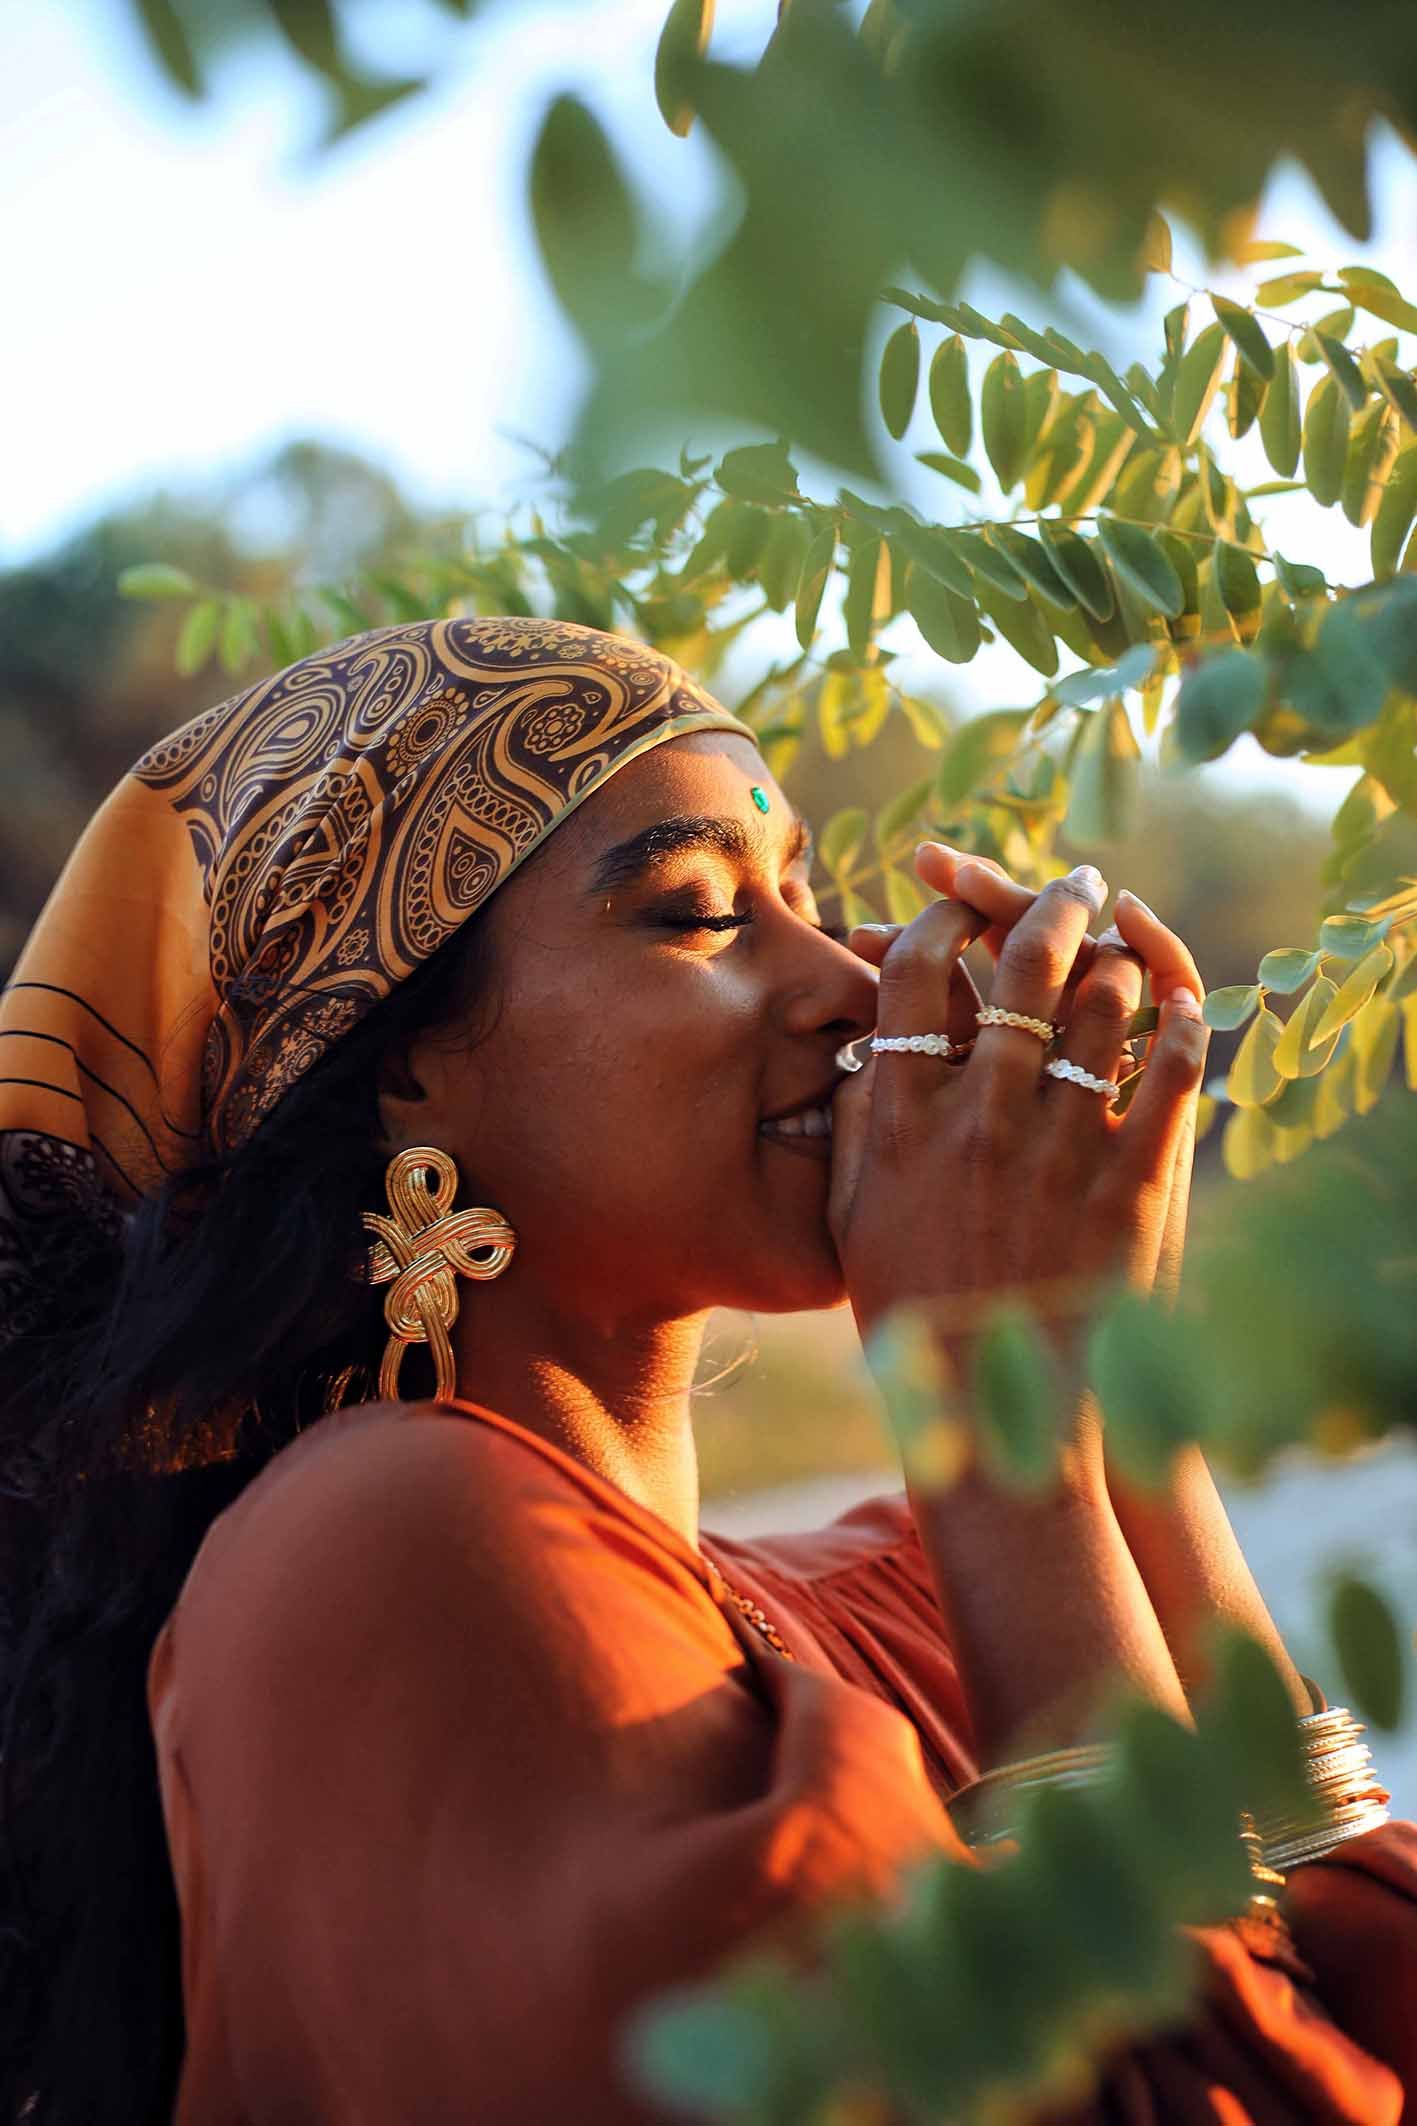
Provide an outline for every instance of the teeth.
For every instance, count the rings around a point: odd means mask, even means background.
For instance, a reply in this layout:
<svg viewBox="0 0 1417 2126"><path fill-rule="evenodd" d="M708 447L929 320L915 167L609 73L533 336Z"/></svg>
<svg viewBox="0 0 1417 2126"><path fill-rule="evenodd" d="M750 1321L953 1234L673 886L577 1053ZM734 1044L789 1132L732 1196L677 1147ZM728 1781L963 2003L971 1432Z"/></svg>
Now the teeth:
<svg viewBox="0 0 1417 2126"><path fill-rule="evenodd" d="M816 1107L785 1117L763 1123L760 1128L766 1133L794 1137L803 1135L820 1138L830 1138L832 1134L831 1113L828 1107Z"/></svg>

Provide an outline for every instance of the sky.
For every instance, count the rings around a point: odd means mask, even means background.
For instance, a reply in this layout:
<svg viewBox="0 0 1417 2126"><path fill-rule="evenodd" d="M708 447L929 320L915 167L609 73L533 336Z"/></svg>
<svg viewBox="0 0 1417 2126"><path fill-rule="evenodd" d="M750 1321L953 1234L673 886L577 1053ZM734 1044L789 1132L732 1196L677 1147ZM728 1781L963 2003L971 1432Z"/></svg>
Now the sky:
<svg viewBox="0 0 1417 2126"><path fill-rule="evenodd" d="M652 55L667 0L491 0L466 29L424 0L383 0L367 13L389 55L434 70L435 86L322 157L310 152L319 131L319 93L278 56L238 55L220 68L216 101L195 108L162 81L118 0L53 0L0 12L0 191L8 202L6 318L0 349L5 425L0 501L0 567L48 547L101 507L158 487L200 490L296 436L350 446L381 463L422 503L495 508L526 496L539 462L524 438L551 451L565 436L585 369L540 275L525 200L525 169L540 115L552 93L571 87L597 109L667 227L688 229L708 212L713 194L712 148L668 135L652 102ZM1408 287L1417 279L1417 163L1391 140L1374 157L1380 226L1366 252L1338 230L1299 171L1278 172L1261 213L1261 233L1287 237L1332 266L1367 256ZM985 311L1012 306L1073 332L1089 307L1095 340L1124 361L1134 355L1138 320L1101 314L1076 287L1058 292L1070 315L980 271L964 291ZM766 0L720 0L713 49L726 58L757 52L773 10ZM1360 581L1365 543L1329 512L1329 573ZM981 705L1001 679L988 651L959 684ZM1203 284L1207 271L1180 232L1178 270ZM1153 327L1177 290L1156 282L1145 311ZM937 507L932 476L915 472L911 499Z"/></svg>

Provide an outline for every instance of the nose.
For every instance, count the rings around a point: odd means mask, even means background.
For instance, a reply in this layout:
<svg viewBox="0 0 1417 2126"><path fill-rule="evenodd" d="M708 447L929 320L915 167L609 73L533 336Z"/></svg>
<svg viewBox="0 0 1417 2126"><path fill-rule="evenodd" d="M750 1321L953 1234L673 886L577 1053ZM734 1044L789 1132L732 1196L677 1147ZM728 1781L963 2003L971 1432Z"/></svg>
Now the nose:
<svg viewBox="0 0 1417 2126"><path fill-rule="evenodd" d="M800 1037L819 1033L830 1035L838 1047L870 1032L876 1024L879 972L842 943L804 925L798 925L797 955L786 991L783 1011L785 1030Z"/></svg>

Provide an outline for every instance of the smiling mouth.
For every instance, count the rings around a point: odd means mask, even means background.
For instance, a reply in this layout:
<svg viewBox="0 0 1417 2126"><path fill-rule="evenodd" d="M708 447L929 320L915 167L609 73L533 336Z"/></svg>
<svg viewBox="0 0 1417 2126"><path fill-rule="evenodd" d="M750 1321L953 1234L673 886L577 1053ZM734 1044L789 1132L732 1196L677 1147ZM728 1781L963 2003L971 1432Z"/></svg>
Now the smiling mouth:
<svg viewBox="0 0 1417 2126"><path fill-rule="evenodd" d="M806 1153L822 1161L830 1161L832 1141L832 1120L830 1106L825 1104L759 1124L759 1136L793 1150Z"/></svg>

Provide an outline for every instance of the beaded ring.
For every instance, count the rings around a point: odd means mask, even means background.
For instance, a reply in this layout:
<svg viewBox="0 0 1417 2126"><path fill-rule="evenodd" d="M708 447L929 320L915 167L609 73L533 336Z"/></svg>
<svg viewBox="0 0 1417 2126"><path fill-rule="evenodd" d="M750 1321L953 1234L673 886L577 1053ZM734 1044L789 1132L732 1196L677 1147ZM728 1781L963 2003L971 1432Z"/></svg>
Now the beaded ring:
<svg viewBox="0 0 1417 2126"><path fill-rule="evenodd" d="M1006 1026L1028 1033L1046 1044L1051 1043L1063 1029L1048 1021L991 1005L981 1006L976 1014L979 1027L994 1026Z"/></svg>
<svg viewBox="0 0 1417 2126"><path fill-rule="evenodd" d="M1094 1093L1105 1095L1110 1103L1118 1097L1121 1088L1118 1082L1095 1075L1073 1062L1060 1058L1056 1058L1044 1064L1045 1073L1059 1080L1070 1082Z"/></svg>

